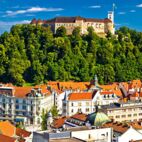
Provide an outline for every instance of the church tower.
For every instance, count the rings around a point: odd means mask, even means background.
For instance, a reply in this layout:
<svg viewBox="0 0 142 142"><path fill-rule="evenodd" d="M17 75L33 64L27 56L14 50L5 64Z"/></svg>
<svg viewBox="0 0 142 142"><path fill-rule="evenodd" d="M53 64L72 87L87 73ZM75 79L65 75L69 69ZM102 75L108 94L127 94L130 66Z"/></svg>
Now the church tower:
<svg viewBox="0 0 142 142"><path fill-rule="evenodd" d="M114 16L114 12L116 7L114 3L113 6L112 11L108 11L108 19L110 19L112 21L113 25L113 30L112 34L115 34L115 29Z"/></svg>

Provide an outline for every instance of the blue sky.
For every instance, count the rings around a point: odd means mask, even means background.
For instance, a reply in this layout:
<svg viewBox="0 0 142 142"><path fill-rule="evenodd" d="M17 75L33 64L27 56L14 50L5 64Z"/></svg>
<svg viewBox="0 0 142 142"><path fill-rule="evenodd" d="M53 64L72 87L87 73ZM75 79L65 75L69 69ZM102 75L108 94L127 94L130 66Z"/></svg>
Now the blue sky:
<svg viewBox="0 0 142 142"><path fill-rule="evenodd" d="M15 24L28 23L34 18L46 19L51 18L58 16L81 16L95 18L106 18L107 16L107 12L111 10L112 8L112 4L115 3L117 7L115 10L115 20L116 28L118 28L121 26L127 26L134 29L139 30L137 31L142 31L142 0L0 0L0 34L4 32L5 31L9 31L10 27Z"/></svg>

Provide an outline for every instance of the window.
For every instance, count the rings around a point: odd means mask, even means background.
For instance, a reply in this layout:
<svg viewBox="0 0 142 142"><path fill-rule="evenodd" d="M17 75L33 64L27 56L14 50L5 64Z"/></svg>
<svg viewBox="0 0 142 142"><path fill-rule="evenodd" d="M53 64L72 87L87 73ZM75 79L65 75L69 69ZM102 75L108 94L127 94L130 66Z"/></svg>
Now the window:
<svg viewBox="0 0 142 142"><path fill-rule="evenodd" d="M128 117L131 117L131 114L128 114Z"/></svg>
<svg viewBox="0 0 142 142"><path fill-rule="evenodd" d="M16 99L16 103L19 103L19 101L20 100Z"/></svg>
<svg viewBox="0 0 142 142"><path fill-rule="evenodd" d="M116 115L116 118L120 118L120 116L118 115Z"/></svg>
<svg viewBox="0 0 142 142"><path fill-rule="evenodd" d="M19 109L19 105L16 105L16 109Z"/></svg>
<svg viewBox="0 0 142 142"><path fill-rule="evenodd" d="M78 112L82 112L81 107L80 109L79 107Z"/></svg>
<svg viewBox="0 0 142 142"><path fill-rule="evenodd" d="M137 114L133 114L133 116L137 116Z"/></svg>
<svg viewBox="0 0 142 142"><path fill-rule="evenodd" d="M78 104L78 106L81 106L82 105L80 101Z"/></svg>
<svg viewBox="0 0 142 142"><path fill-rule="evenodd" d="M71 102L71 106L74 106L73 102L72 104Z"/></svg>
<svg viewBox="0 0 142 142"><path fill-rule="evenodd" d="M125 115L120 116L123 118L124 118L127 116Z"/></svg>
<svg viewBox="0 0 142 142"><path fill-rule="evenodd" d="M23 104L26 104L26 102L27 101L23 100Z"/></svg>
<svg viewBox="0 0 142 142"><path fill-rule="evenodd" d="M142 113L139 113L140 116L142 116Z"/></svg>
<svg viewBox="0 0 142 142"><path fill-rule="evenodd" d="M86 102L86 106L89 106L89 102Z"/></svg>
<svg viewBox="0 0 142 142"><path fill-rule="evenodd" d="M25 110L26 110L26 106L24 105L21 107Z"/></svg>
<svg viewBox="0 0 142 142"><path fill-rule="evenodd" d="M89 108L86 108L86 112L89 112Z"/></svg>
<svg viewBox="0 0 142 142"><path fill-rule="evenodd" d="M71 112L73 113L74 112L72 108Z"/></svg>

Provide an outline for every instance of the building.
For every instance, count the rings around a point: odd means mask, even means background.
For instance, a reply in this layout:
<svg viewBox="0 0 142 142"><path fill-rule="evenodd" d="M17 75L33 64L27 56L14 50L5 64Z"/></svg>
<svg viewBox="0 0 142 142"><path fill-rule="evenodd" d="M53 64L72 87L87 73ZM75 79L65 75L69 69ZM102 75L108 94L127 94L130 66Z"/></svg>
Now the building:
<svg viewBox="0 0 142 142"><path fill-rule="evenodd" d="M66 94L63 100L63 113L61 113L65 116L70 116L77 113L77 112L81 112L87 114L93 113L95 110L97 105L109 105L116 102L119 102L120 96L116 95L117 94L112 91L103 91L101 87L98 85L98 81L96 76L95 79L96 80L91 81L86 90L82 91L74 92Z"/></svg>
<svg viewBox="0 0 142 142"><path fill-rule="evenodd" d="M77 113L77 112L81 112L87 114L89 114L95 111L96 101L98 94L99 96L99 91L95 90L97 91L92 92L94 93L90 92L84 92L76 93L72 93L65 97L65 99L63 101L63 115L68 116L70 116Z"/></svg>
<svg viewBox="0 0 142 142"><path fill-rule="evenodd" d="M6 142L4 141L8 142L24 142L22 141L26 142L30 142L31 141L27 141L28 137L30 137L31 134L32 133L20 128L16 128L13 124L8 121L3 121L5 122L0 122L0 133L1 131L0 138L0 142ZM2 139L3 141L1 141Z"/></svg>
<svg viewBox="0 0 142 142"><path fill-rule="evenodd" d="M26 125L30 125L32 124L36 125L40 125L41 121L41 116L43 108L44 109L49 111L54 104L54 96L47 90L46 86L34 87L18 87L12 86L14 87L9 87L1 86L0 89L0 120L7 120L18 123L18 122L22 122Z"/></svg>
<svg viewBox="0 0 142 142"><path fill-rule="evenodd" d="M51 142L81 142L96 141L107 142L111 142L112 136L112 129L110 128L98 128L94 129L87 127L79 127L75 128L72 128L65 131L51 132L39 132L41 133L36 132L36 134L34 131L33 136L33 142L48 142L46 141Z"/></svg>
<svg viewBox="0 0 142 142"><path fill-rule="evenodd" d="M130 142L132 140L141 140L142 135L141 131L142 129L141 122L136 122L138 121L132 122L126 122L128 123L124 122L126 123L122 122L124 123L118 122L112 122L114 121L106 123L105 123L103 127L108 128L110 128L110 126L113 130L113 141L118 142Z"/></svg>
<svg viewBox="0 0 142 142"><path fill-rule="evenodd" d="M56 17L52 19L46 20L39 20L33 19L31 22L32 25L39 25L46 26L50 26L52 31L55 33L56 33L56 31L59 27L64 26L66 28L67 32L67 34L71 34L75 27L80 27L81 29L81 34L86 34L87 32L88 27L93 27L94 31L99 35L104 36L110 31L113 35L115 31L114 28L114 16L113 12L109 12L108 14L108 18L102 19L86 18L78 16L74 17Z"/></svg>
<svg viewBox="0 0 142 142"><path fill-rule="evenodd" d="M138 120L136 121L142 120L142 102L136 101L128 101L130 102L122 103L117 103L109 105L101 106L102 110L112 119L119 122L126 121L133 121Z"/></svg>

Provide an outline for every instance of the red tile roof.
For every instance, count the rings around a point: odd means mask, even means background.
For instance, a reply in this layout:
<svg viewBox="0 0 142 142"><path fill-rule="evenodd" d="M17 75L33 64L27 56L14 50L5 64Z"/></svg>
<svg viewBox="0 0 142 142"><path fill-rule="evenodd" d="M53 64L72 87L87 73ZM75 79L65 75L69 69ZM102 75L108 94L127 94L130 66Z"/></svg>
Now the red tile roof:
<svg viewBox="0 0 142 142"><path fill-rule="evenodd" d="M29 132L20 128L16 128L16 135L22 137L29 137L31 134L31 132Z"/></svg>
<svg viewBox="0 0 142 142"><path fill-rule="evenodd" d="M52 125L52 127L57 129L62 127L65 122L65 120L68 118L66 117L60 117L62 118L55 119Z"/></svg>
<svg viewBox="0 0 142 142"><path fill-rule="evenodd" d="M16 142L16 139L2 134L0 134L0 142Z"/></svg>
<svg viewBox="0 0 142 142"><path fill-rule="evenodd" d="M61 82L49 81L48 84L49 87L50 85L52 89L59 90L61 91L65 89L69 89L78 90L76 89L82 90L86 90L87 89L87 85L89 85L89 82L75 82L71 81L65 82Z"/></svg>
<svg viewBox="0 0 142 142"><path fill-rule="evenodd" d="M87 92L73 93L69 94L69 96L68 100L72 101L85 100L92 100L95 95L97 91L95 93Z"/></svg>
<svg viewBox="0 0 142 142"><path fill-rule="evenodd" d="M0 122L0 130L2 133L3 134L7 136L12 137L15 135L15 131L16 129L14 125L13 125L8 121L3 121L5 122Z"/></svg>
<svg viewBox="0 0 142 142"><path fill-rule="evenodd" d="M129 89L136 88L141 88L142 86L142 82L139 80L132 80L129 85Z"/></svg>
<svg viewBox="0 0 142 142"><path fill-rule="evenodd" d="M70 117L71 118L83 121L86 121L87 117L87 115L82 113L78 113Z"/></svg>
<svg viewBox="0 0 142 142"><path fill-rule="evenodd" d="M31 92L32 88L31 86L29 87L14 87L14 96L18 98L24 98Z"/></svg>
<svg viewBox="0 0 142 142"><path fill-rule="evenodd" d="M105 95L114 94L114 92L106 91L100 92L101 95Z"/></svg>
<svg viewBox="0 0 142 142"><path fill-rule="evenodd" d="M102 126L106 128L111 128L109 127L113 128L113 131L121 133L123 133L127 131L129 127L128 125L123 125L122 123L118 122L107 122L109 123L106 123Z"/></svg>
<svg viewBox="0 0 142 142"><path fill-rule="evenodd" d="M46 20L38 20L34 19L31 21L31 25L32 24L44 23L42 24L51 23L75 23L76 21L80 21L81 20L85 22L92 22L107 23L112 23L112 21L111 20L107 18L103 19L88 18L86 18L78 16L74 17L56 17L52 19Z"/></svg>
<svg viewBox="0 0 142 142"><path fill-rule="evenodd" d="M129 96L131 97L135 97L133 98L138 97L139 97L139 93L137 92L136 92L131 95Z"/></svg>

